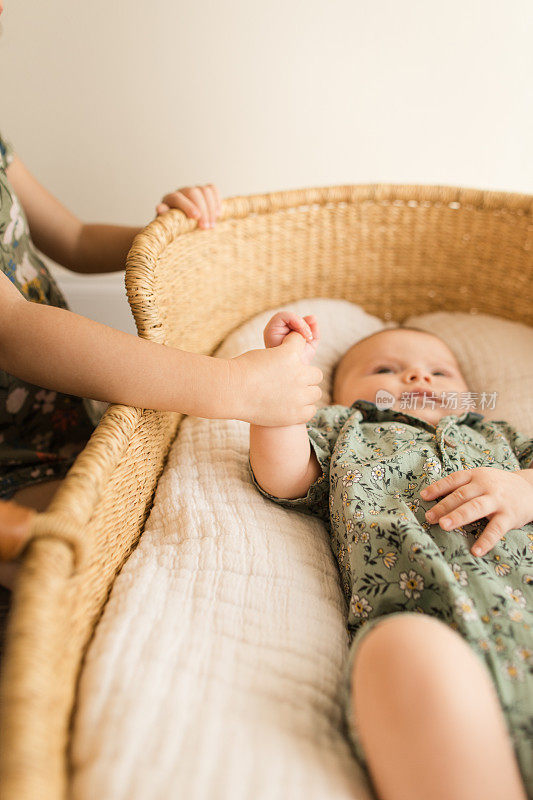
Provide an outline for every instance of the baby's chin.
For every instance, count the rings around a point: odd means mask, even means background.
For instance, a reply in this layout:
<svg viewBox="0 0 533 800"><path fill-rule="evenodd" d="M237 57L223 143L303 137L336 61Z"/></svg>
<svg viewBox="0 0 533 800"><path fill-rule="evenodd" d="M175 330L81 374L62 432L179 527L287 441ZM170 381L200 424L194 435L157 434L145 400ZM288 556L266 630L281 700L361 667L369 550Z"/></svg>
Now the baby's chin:
<svg viewBox="0 0 533 800"><path fill-rule="evenodd" d="M412 417L417 418L436 426L442 418L451 415L459 416L469 410L465 408L457 409L451 409L445 408L436 403L434 409L429 405L422 407L422 401L414 407L406 407L397 399L392 408L396 412L408 415ZM348 403L343 402L343 396L331 399L333 404L352 405L357 399L368 399L359 397ZM376 402L376 396L371 397L367 400L379 406ZM383 406L387 408L391 408L391 406Z"/></svg>
<svg viewBox="0 0 533 800"><path fill-rule="evenodd" d="M428 407L424 408L400 408L400 404L395 404L393 409L400 413L404 413L416 418L421 419L431 424L436 426L441 419L451 413L449 410L433 409Z"/></svg>
<svg viewBox="0 0 533 800"><path fill-rule="evenodd" d="M442 418L452 415L460 416L469 409L464 408L460 409L450 409L442 407L436 404L435 408L431 408L431 406L416 408L401 408L399 402L396 402L393 407L396 412L408 414L413 417L421 419L431 424L436 426Z"/></svg>

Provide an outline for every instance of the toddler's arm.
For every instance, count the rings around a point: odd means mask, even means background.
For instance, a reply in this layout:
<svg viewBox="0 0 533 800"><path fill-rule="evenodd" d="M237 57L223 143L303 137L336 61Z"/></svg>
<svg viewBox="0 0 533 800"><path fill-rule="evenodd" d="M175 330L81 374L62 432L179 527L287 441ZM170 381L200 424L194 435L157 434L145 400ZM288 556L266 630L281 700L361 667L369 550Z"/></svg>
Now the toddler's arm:
<svg viewBox="0 0 533 800"><path fill-rule="evenodd" d="M252 424L250 428L250 461L256 480L265 491L277 498L293 499L305 496L310 486L321 475L321 469L315 454L310 444L305 424L267 428ZM278 348L286 337L304 336L306 342L303 359L308 362L313 358L319 338L318 324L312 315L302 318L291 312L282 312L275 315L266 326L264 333L264 340L267 348Z"/></svg>
<svg viewBox="0 0 533 800"><path fill-rule="evenodd" d="M28 170L19 158L15 156L6 173L26 214L32 239L39 250L66 268L79 273L106 273L124 269L126 258L134 237L142 228L117 225L84 223L53 196ZM163 213L171 207L181 209L188 217L197 219L200 228L211 228L220 212L221 204L217 188L210 184L202 187L186 187L166 195L156 209L157 214Z"/></svg>
<svg viewBox="0 0 533 800"><path fill-rule="evenodd" d="M142 339L90 320L61 308L27 301L5 275L0 271L0 368L30 383L67 394L146 408L177 411L203 417L234 418L265 425L284 425L302 422L311 418L316 410L314 403L321 394L317 385L323 376L318 368L302 363L304 340L296 333L279 347L269 350L256 350L228 360L191 353Z"/></svg>

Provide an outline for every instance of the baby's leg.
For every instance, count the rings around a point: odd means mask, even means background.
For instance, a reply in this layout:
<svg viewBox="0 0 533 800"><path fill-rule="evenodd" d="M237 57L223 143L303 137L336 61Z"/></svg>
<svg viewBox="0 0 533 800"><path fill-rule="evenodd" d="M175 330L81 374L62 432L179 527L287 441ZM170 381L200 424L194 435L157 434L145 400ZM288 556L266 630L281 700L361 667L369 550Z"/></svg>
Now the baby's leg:
<svg viewBox="0 0 533 800"><path fill-rule="evenodd" d="M527 800L500 705L488 671L462 638L438 620L423 615L405 614L392 617L375 626L363 637L356 653L352 674L352 705L359 735L376 792L380 800L501 800Z"/></svg>

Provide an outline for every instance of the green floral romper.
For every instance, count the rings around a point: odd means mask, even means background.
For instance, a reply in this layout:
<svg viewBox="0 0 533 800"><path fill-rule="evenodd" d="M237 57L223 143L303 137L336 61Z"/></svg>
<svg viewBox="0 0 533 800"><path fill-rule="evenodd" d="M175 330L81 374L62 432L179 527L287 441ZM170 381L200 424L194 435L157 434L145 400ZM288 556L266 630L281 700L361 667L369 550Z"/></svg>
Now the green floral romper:
<svg viewBox="0 0 533 800"><path fill-rule="evenodd" d="M10 498L18 488L63 477L90 436L98 419L98 409L92 402L32 385L0 370L0 499ZM27 220L7 177L6 170L13 158L13 152L8 143L0 135L0 268L29 301L67 308L66 302L50 273L38 255L31 241Z"/></svg>
<svg viewBox="0 0 533 800"><path fill-rule="evenodd" d="M348 628L353 637L350 664L363 634L389 614L417 612L437 617L462 635L488 667L503 708L527 791L533 796L533 649L532 645L533 523L509 532L483 559L472 556L468 550L486 524L483 519L448 532L425 520L425 513L436 501L422 502L419 491L441 477L461 469L488 466L511 470L533 467L533 440L528 440L503 421L483 421L483 416L473 412L443 417L436 426L405 413L379 409L371 402L358 400L350 407L335 405L322 408L307 425L310 440L323 471L304 499L288 500L273 498L256 485L266 495L282 505L319 516L328 524L348 607ZM349 726L356 753L364 765L364 756L354 727ZM346 703L349 695L349 669L346 684Z"/></svg>

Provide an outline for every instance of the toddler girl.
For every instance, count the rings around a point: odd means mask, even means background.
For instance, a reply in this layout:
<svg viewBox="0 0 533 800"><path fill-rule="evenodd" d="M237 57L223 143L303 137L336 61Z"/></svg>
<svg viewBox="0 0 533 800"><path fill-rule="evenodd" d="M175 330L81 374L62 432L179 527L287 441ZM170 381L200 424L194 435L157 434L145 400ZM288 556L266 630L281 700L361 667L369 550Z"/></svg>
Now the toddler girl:
<svg viewBox="0 0 533 800"><path fill-rule="evenodd" d="M0 136L0 501L10 499L37 510L45 509L63 478L92 433L97 419L87 398L145 408L176 411L206 417L237 418L266 425L308 420L314 413L319 393L320 370L302 363L299 354L305 343L295 333L283 347L267 352L259 350L228 360L190 353L138 338L72 313L36 248L65 266L82 273L101 273L122 269L133 239L140 229L113 225L84 224L66 209L30 174L6 140ZM176 207L197 221L201 229L213 227L222 206L215 185L188 187L166 195L157 207L158 215ZM29 527L27 516L0 503L0 560L15 558L24 545ZM16 569L15 564L0 564L0 584L12 586ZM5 600L5 592L0 594L0 627Z"/></svg>
<svg viewBox="0 0 533 800"><path fill-rule="evenodd" d="M289 361L296 363L299 336L275 358L260 351L228 361L190 353L141 339L68 312L64 298L35 248L75 271L97 273L122 269L137 228L84 224L62 206L28 172L5 140L0 137L0 498L7 498L19 489L63 476L95 426L90 410L79 398L89 398L147 408L179 411L207 417L241 418L266 424L280 424L286 407L295 418L308 419L320 390L313 386L320 371L302 365L289 371ZM221 207L215 186L188 188L167 196L157 211L167 211L169 202L199 220L200 227L212 227ZM259 390L266 379L267 391Z"/></svg>
<svg viewBox="0 0 533 800"><path fill-rule="evenodd" d="M454 356L440 338L415 329L385 329L353 345L336 369L332 405L321 408L310 423L278 428L250 427L250 461L254 482L262 493L285 506L321 516L328 525L348 606L348 627L353 637L347 674L347 716L356 753L367 766L379 798L495 798L525 798L522 780L533 793L533 690L531 636L530 584L533 580L533 468L533 443L504 422L490 422L470 409L451 415L442 398L469 390ZM320 338L316 318L281 312L272 318L263 333L267 349L279 346L290 331L299 331L307 342L304 357L310 362ZM404 413L405 394L415 406L414 412ZM388 408L377 408L376 399L388 397Z"/></svg>

